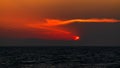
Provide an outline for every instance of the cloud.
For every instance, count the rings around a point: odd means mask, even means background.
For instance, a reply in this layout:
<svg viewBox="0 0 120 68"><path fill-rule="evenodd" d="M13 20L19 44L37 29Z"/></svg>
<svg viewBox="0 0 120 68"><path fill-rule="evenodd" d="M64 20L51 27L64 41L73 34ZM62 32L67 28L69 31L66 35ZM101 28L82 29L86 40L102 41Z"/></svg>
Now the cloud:
<svg viewBox="0 0 120 68"><path fill-rule="evenodd" d="M68 30L62 29L59 27L58 26L62 25L66 25L72 23L116 23L120 22L120 20L114 19L109 19L105 18L101 19L94 18L92 19L79 19L65 20L66 21L55 19L46 19L46 20L39 23L34 24L36 23L26 24L26 27L29 27L39 29L47 30L47 32L51 31L50 32L57 35L56 33L63 34L69 36L67 35L71 36L71 38L75 36L76 36L72 31L71 33L70 29ZM68 27L63 27L66 28Z"/></svg>

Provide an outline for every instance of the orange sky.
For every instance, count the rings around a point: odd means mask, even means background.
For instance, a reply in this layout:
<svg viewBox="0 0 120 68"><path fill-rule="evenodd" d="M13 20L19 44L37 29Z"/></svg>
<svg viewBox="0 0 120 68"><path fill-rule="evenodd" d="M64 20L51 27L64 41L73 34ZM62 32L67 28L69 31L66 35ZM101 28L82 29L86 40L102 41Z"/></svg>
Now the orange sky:
<svg viewBox="0 0 120 68"><path fill-rule="evenodd" d="M117 18L118 14L119 14L120 10L119 8L120 4L119 5L120 1L118 0L98 0L100 1L96 0L71 0L67 1L63 0L56 0L58 1L54 0L0 0L0 5L1 15L9 15L16 16L18 15L22 17L29 16L29 17L38 18L42 17L43 19L43 17L58 18L68 19L75 18L87 18L85 17L90 18L102 17L109 18L107 17L113 18L113 17Z"/></svg>
<svg viewBox="0 0 120 68"><path fill-rule="evenodd" d="M4 33L0 35L3 36L9 36L22 37L25 35L26 38L28 32L30 36L27 37L35 37L35 38L40 36L40 37L45 34L49 33L51 32L52 37L56 35L52 35L54 34L61 35L61 39L62 37L63 36L67 34L64 32L69 32L70 30L69 28L69 30L53 27L39 26L37 27L42 27L42 29L40 28L32 28L25 25L28 24L32 24L33 26L37 24L46 23L41 21L46 21L44 20L48 19L48 22L52 23L62 23L64 20L65 22L68 21L73 22L79 19L79 23L80 22L84 21L85 23L87 21L92 22L96 22L96 19L100 22L104 22L102 19L108 20L116 22L120 21L117 19L120 19L119 15L120 9L119 10L120 3L119 5L120 1L118 0L82 0L71 0L67 1L63 0L0 0L0 30ZM72 36L75 34L71 32L68 35L68 37ZM7 34L5 35L4 31L5 32L7 33ZM8 33L10 33L10 35L7 35ZM40 31L43 30L42 32ZM18 34L21 33L23 34ZM94 17L95 19L93 19ZM66 26L65 28L67 28ZM46 32L47 29L47 33ZM56 31L57 29L57 33ZM52 19L54 20L51 20ZM92 18L92 21L91 20ZM54 21L55 19L55 22ZM20 36L21 35L23 36Z"/></svg>

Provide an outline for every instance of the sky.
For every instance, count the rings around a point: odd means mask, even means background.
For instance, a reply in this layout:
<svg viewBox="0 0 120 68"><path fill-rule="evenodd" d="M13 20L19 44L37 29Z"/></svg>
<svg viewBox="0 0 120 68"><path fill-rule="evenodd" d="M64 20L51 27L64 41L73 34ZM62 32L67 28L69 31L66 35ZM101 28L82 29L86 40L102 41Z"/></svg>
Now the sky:
<svg viewBox="0 0 120 68"><path fill-rule="evenodd" d="M120 19L120 7L119 9L120 3L119 5L120 1L118 0L68 0L70 1L66 0L0 0L0 38L3 39L18 39L16 40L23 39L35 39L46 40L46 41L50 40L57 41L55 40L64 41L68 40L67 41L71 40L76 41L76 37L79 37L79 42L85 41L90 42L96 43L97 42L105 42L110 43L111 41L116 43L120 41L120 36L119 38L120 31L119 33L120 27L119 29L120 23L119 25Z"/></svg>

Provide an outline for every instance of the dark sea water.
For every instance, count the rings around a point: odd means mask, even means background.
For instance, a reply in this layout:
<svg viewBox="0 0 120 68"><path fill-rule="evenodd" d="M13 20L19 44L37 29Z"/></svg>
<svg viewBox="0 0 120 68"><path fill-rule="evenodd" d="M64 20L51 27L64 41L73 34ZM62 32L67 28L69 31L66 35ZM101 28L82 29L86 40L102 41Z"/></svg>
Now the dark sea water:
<svg viewBox="0 0 120 68"><path fill-rule="evenodd" d="M0 47L0 68L120 68L120 47L106 47L84 46L74 46L76 47L68 46L46 46L42 47L43 46L39 47Z"/></svg>

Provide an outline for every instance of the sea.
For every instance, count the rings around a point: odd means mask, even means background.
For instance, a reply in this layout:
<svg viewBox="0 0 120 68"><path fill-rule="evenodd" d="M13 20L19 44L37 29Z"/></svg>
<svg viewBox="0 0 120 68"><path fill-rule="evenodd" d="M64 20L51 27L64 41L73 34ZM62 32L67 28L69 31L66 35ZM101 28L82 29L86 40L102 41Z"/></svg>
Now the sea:
<svg viewBox="0 0 120 68"><path fill-rule="evenodd" d="M110 46L112 47L98 46L40 46L32 47L34 46L28 47L18 47L13 46L9 47L0 47L0 68L120 68L120 47L116 47Z"/></svg>

